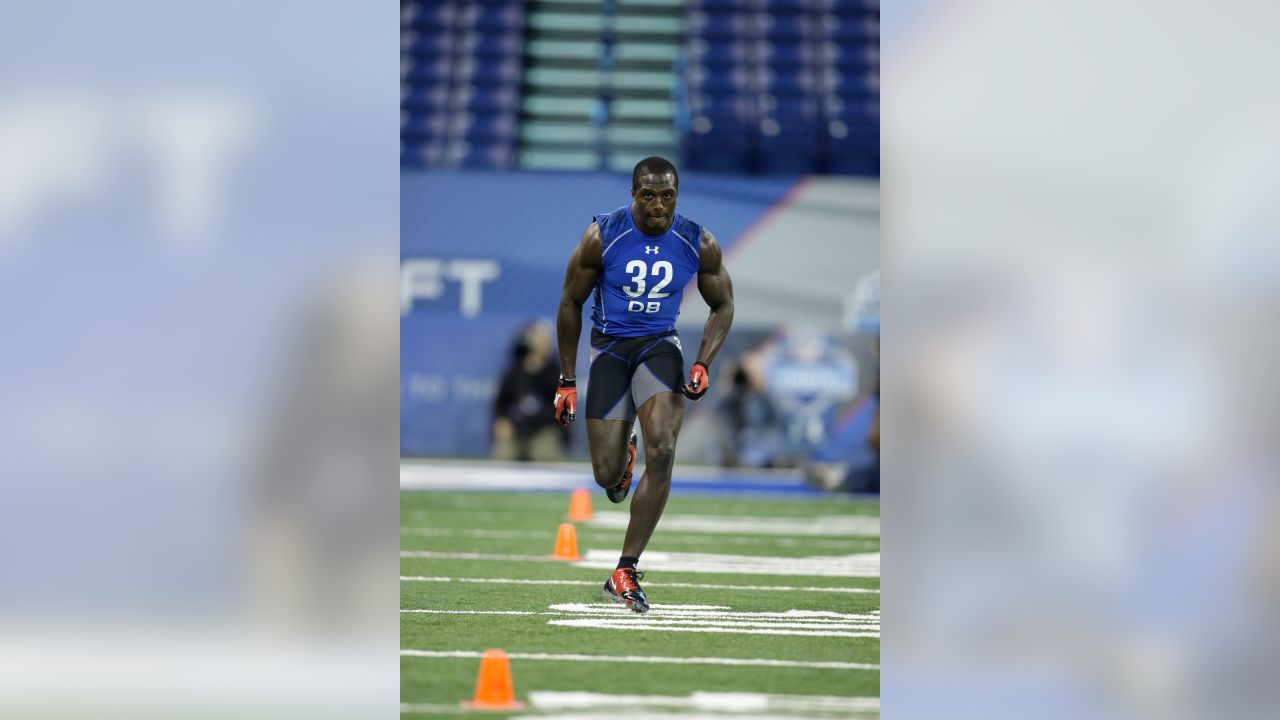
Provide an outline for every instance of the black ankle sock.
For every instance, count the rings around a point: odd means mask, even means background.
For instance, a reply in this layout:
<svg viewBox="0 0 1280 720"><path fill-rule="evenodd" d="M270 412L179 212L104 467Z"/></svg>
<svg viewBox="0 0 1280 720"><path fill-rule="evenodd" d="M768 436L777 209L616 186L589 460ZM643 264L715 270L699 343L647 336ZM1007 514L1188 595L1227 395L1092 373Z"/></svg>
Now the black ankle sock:
<svg viewBox="0 0 1280 720"><path fill-rule="evenodd" d="M617 569L628 567L635 570L639 558L627 556L622 556L617 566Z"/></svg>

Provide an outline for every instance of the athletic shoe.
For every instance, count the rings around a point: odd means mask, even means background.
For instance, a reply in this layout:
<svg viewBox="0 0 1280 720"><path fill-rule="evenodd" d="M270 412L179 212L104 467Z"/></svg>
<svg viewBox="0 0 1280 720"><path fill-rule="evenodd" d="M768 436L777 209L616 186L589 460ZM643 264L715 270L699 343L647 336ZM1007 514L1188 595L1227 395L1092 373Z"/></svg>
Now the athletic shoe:
<svg viewBox="0 0 1280 720"><path fill-rule="evenodd" d="M644 578L644 573L637 572L634 568L625 567L615 570L610 579L605 582L602 595L608 599L624 604L634 612L640 614L647 613L650 607L646 595L639 585L638 580Z"/></svg>
<svg viewBox="0 0 1280 720"><path fill-rule="evenodd" d="M611 489L606 490L607 497L613 503L620 503L627 497L632 483L633 469L636 457L637 439L636 433L632 432L628 442L628 459L624 474L618 485Z"/></svg>

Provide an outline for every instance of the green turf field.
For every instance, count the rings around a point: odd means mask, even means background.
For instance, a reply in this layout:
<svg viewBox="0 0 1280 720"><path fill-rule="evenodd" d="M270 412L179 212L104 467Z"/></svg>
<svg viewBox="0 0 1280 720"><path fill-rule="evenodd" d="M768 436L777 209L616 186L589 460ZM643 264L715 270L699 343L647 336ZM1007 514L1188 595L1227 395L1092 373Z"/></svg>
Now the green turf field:
<svg viewBox="0 0 1280 720"><path fill-rule="evenodd" d="M497 647L510 654L516 697L531 706L516 713L485 713L485 717L672 717L714 714L729 717L879 717L879 505L845 498L739 499L729 495L680 496L675 491L639 567L653 610L642 617L599 597L600 587L617 560L625 526L626 504L614 507L599 493L592 495L593 520L576 523L581 563L548 559L568 506L569 494L403 492L401 498L401 714L440 717L465 714L456 705L473 694L480 652Z"/></svg>

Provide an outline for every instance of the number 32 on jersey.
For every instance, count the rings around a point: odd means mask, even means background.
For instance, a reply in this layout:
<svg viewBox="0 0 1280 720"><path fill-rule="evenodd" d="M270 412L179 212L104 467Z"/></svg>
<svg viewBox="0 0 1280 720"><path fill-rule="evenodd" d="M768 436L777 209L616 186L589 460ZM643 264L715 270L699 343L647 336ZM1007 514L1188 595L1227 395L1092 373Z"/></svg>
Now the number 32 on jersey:
<svg viewBox="0 0 1280 720"><path fill-rule="evenodd" d="M651 301L629 300L627 310L633 312L658 313L662 304L656 300L671 295L663 290L673 279L673 267L670 261L663 260L655 262L651 269L645 261L637 259L629 262L626 266L626 272L631 275L631 283L622 286L623 292L630 298L644 297L647 285L647 277L660 278L648 292L647 297Z"/></svg>

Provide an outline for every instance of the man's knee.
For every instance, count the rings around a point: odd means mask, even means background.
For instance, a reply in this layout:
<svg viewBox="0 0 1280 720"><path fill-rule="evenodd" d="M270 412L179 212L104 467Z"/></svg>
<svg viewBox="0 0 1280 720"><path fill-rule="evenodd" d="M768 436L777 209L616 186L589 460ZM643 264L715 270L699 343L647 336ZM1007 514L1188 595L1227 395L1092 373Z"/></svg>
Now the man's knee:
<svg viewBox="0 0 1280 720"><path fill-rule="evenodd" d="M616 487L621 478L624 470L622 462L601 461L599 462L593 462L593 471L597 484L606 489Z"/></svg>
<svg viewBox="0 0 1280 720"><path fill-rule="evenodd" d="M674 464L675 446L675 441L674 437L656 438L646 446L646 470L652 469L668 476Z"/></svg>

